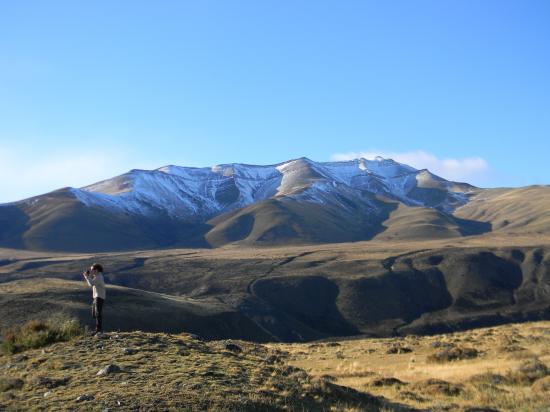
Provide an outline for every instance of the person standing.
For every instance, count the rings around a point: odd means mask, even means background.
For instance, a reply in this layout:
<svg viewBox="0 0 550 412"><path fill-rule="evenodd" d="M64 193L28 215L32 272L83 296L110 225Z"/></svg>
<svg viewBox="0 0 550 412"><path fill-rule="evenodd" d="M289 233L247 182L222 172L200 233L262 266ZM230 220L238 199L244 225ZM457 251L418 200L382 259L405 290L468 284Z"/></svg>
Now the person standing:
<svg viewBox="0 0 550 412"><path fill-rule="evenodd" d="M83 273L83 275L88 285L92 287L93 304L92 305L92 315L96 323L96 328L93 334L94 335L102 332L102 315L103 307L106 296L106 289L103 274L103 269L102 265L98 263L94 263L90 268Z"/></svg>

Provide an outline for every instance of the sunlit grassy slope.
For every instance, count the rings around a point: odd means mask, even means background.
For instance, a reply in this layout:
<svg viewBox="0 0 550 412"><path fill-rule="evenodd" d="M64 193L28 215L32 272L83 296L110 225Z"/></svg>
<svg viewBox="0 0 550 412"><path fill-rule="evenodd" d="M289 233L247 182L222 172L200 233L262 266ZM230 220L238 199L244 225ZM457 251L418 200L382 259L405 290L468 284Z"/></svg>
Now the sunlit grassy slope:
<svg viewBox="0 0 550 412"><path fill-rule="evenodd" d="M465 410L475 407L506 411L550 411L550 321L529 323L516 324L431 336L409 336L402 338L343 340L306 344L273 345L288 352L286 360L289 364L302 368L312 375L363 391L367 391L410 406L430 410Z"/></svg>

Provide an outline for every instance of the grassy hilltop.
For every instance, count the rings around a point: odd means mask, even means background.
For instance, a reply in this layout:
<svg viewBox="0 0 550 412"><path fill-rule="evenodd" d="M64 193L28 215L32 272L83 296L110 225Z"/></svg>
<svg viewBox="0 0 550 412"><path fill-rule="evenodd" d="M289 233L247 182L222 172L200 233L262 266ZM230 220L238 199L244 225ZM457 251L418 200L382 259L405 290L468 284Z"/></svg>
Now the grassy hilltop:
<svg viewBox="0 0 550 412"><path fill-rule="evenodd" d="M133 332L110 332L99 338L86 336L13 355L0 357L0 410L88 410L92 411L119 410L163 410L222 411L332 410L336 411L353 410L377 411L382 409L393 410L409 410L372 395L337 385L327 380L310 376L303 370L284 363L284 354L278 349L241 341L216 341L204 342L194 335Z"/></svg>

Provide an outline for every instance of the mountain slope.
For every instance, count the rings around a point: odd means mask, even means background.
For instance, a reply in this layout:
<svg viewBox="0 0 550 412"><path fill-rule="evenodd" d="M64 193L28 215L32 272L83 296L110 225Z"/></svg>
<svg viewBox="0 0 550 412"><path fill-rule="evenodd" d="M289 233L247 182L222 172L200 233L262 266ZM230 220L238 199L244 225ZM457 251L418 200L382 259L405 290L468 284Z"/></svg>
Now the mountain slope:
<svg viewBox="0 0 550 412"><path fill-rule="evenodd" d="M382 224L388 228L374 238L378 240L416 240L441 239L480 234L491 230L491 224L487 222L479 222L474 220L462 219L450 214L446 214L434 208L420 207L412 207L401 204L394 210Z"/></svg>
<svg viewBox="0 0 550 412"><path fill-rule="evenodd" d="M367 193L363 193L361 199L345 197L339 194L324 193L323 203L303 201L299 198L283 197L268 200L246 207L225 215L221 215L209 221L213 227L205 236L210 245L219 246L233 242L245 244L314 243L344 242L369 239L384 229L381 223L396 205L381 201Z"/></svg>
<svg viewBox="0 0 550 412"><path fill-rule="evenodd" d="M196 232L202 233L202 225L196 223L177 220L165 214L152 214L144 218L118 210L102 207L96 204L87 205L81 202L70 188L64 188L26 201L0 206L0 241L3 246L36 250L50 250L81 251L86 250L101 251L168 246L178 241L189 246L206 246L200 234L197 240Z"/></svg>
<svg viewBox="0 0 550 412"><path fill-rule="evenodd" d="M509 188L485 189L470 202L455 211L455 216L482 222L490 222L494 231L510 233L526 233L541 234L550 232L550 185L534 185L520 188Z"/></svg>

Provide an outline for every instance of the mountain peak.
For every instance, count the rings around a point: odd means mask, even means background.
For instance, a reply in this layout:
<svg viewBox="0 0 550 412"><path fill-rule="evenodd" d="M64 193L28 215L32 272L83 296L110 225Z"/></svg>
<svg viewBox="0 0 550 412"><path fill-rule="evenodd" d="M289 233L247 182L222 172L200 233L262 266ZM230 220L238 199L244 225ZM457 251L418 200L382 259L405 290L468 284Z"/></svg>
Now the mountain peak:
<svg viewBox="0 0 550 412"><path fill-rule="evenodd" d="M311 164L315 164L316 162L304 156L301 157L292 159L280 163L277 165L283 165L297 162Z"/></svg>

